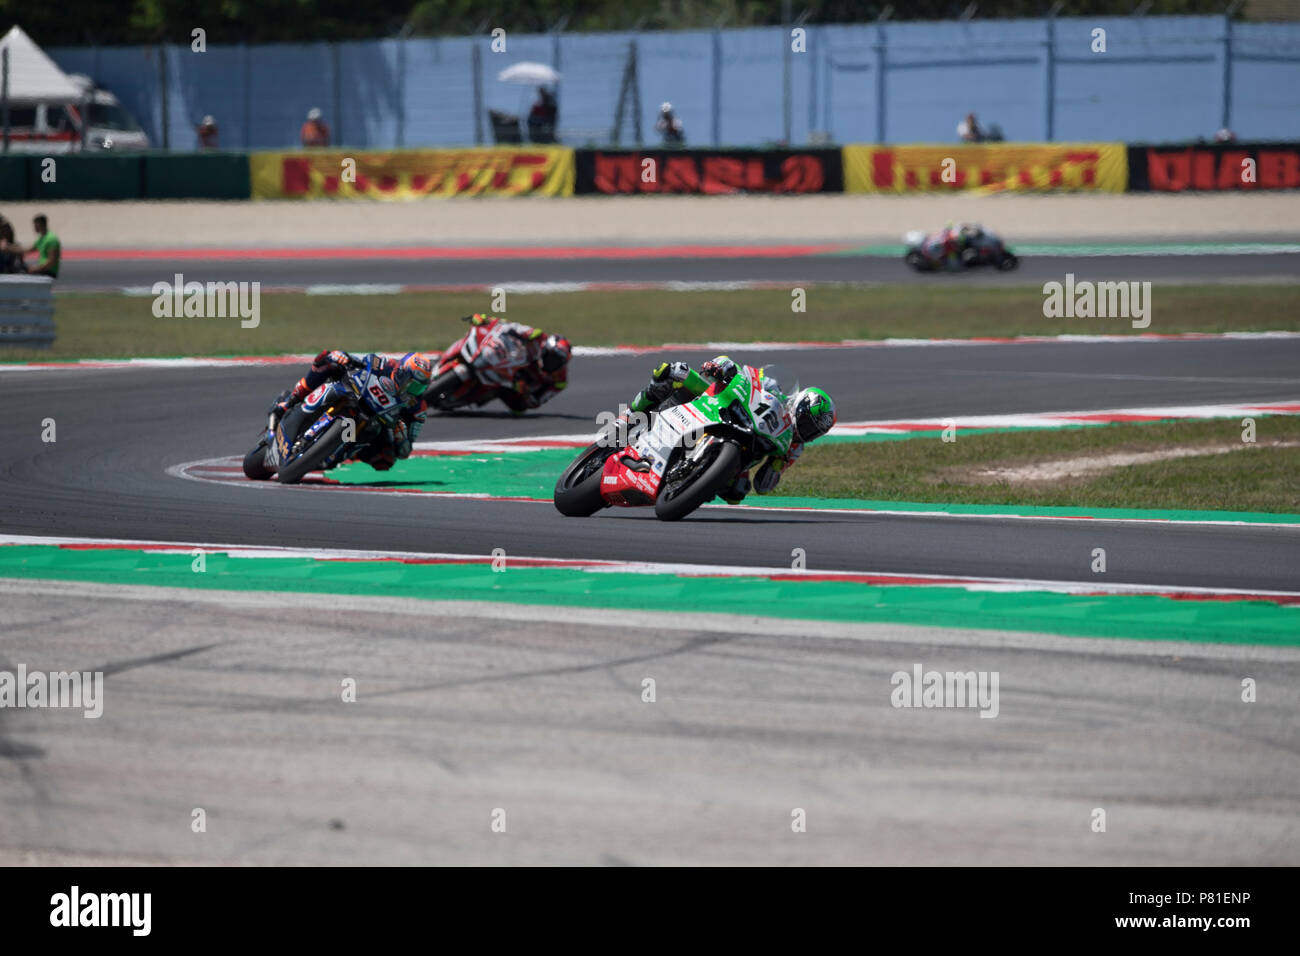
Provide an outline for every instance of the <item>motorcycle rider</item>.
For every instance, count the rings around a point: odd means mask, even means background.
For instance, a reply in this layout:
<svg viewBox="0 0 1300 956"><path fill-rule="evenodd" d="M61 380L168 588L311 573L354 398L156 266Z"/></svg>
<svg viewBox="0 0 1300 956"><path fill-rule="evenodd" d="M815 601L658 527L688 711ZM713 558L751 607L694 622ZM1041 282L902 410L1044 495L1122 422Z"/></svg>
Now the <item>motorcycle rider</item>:
<svg viewBox="0 0 1300 956"><path fill-rule="evenodd" d="M476 326L498 323L505 333L514 336L522 342L527 352L529 364L520 370L511 388L501 387L496 395L516 414L539 407L551 399L567 386L567 366L573 352L568 340L560 335L518 323L511 322L486 314L477 313L463 318Z"/></svg>
<svg viewBox="0 0 1300 956"><path fill-rule="evenodd" d="M360 356L341 350L324 350L315 357L309 370L292 389L282 394L271 409L278 420L313 391L327 381L337 380L352 371L364 367L369 358L373 374L391 379L404 406L397 420L358 451L355 458L383 471L390 469L396 460L408 458L426 420L424 393L432 379L433 361L425 354L412 351L399 359L391 359L377 353Z"/></svg>
<svg viewBox="0 0 1300 956"><path fill-rule="evenodd" d="M942 232L944 255L949 268L959 268L962 263L962 256L967 248L976 248L985 235L982 226L977 223L965 223L958 225L950 221Z"/></svg>
<svg viewBox="0 0 1300 956"><path fill-rule="evenodd" d="M765 495L774 490L785 470L800 457L806 444L826 434L835 423L837 417L833 401L823 389L815 387L804 388L791 396L786 396L779 384L763 374L763 369L745 366L722 354L704 363L698 373L685 362L663 363L653 370L651 382L638 394L629 407L632 411L644 413L692 401L711 387L724 388L735 375L752 368L762 377L764 387L785 399L785 408L794 423L795 437L785 458L769 457L760 465L751 481L748 470L742 471L718 495L728 504L739 504L751 490Z"/></svg>

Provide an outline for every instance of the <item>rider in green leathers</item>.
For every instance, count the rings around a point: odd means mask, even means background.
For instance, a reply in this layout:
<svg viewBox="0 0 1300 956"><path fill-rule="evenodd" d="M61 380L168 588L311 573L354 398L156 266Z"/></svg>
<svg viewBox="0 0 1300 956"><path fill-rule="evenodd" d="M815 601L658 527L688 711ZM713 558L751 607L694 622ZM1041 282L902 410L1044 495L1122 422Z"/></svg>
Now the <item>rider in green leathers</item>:
<svg viewBox="0 0 1300 956"><path fill-rule="evenodd" d="M823 389L812 387L802 389L792 396L787 396L768 379L768 389L785 398L785 407L794 423L795 433L788 455L783 458L770 457L761 464L751 481L748 470L741 472L730 485L718 494L729 504L739 504L750 490L767 495L776 487L783 472L799 458L805 444L826 434L836 421L834 402ZM723 355L705 362L698 373L685 362L663 363L653 370L651 382L639 393L630 405L632 411L642 413L692 401L716 383L719 388L725 387L735 375L748 368Z"/></svg>

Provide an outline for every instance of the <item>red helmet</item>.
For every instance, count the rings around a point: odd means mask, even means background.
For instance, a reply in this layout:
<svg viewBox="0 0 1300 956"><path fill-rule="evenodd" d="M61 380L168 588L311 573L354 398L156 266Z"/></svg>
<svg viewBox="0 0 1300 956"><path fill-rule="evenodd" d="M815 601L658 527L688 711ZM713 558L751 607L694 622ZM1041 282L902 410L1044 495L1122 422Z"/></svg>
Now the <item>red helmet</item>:
<svg viewBox="0 0 1300 956"><path fill-rule="evenodd" d="M561 336L553 334L547 336L541 351L541 366L547 373L555 373L565 367L571 358L572 348L567 339Z"/></svg>

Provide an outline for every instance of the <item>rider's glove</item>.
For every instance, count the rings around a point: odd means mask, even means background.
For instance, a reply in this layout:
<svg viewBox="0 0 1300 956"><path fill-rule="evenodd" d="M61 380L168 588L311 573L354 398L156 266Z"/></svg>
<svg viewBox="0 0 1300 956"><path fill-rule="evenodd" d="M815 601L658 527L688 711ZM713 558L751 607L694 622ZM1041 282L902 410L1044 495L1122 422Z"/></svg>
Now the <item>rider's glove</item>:
<svg viewBox="0 0 1300 956"><path fill-rule="evenodd" d="M718 358L710 360L704 363L701 370L705 377L721 385L727 385L738 371L737 363L725 356L719 356Z"/></svg>
<svg viewBox="0 0 1300 956"><path fill-rule="evenodd" d="M686 362L680 362L663 363L653 370L652 376L653 382L683 381L691 369Z"/></svg>
<svg viewBox="0 0 1300 956"><path fill-rule="evenodd" d="M340 350L325 350L320 353L313 362L312 369L315 372L328 374L332 377L338 377L350 366L351 358L348 353Z"/></svg>
<svg viewBox="0 0 1300 956"><path fill-rule="evenodd" d="M391 427L391 438L396 458L406 458L410 456L412 444L405 422L399 420Z"/></svg>
<svg viewBox="0 0 1300 956"><path fill-rule="evenodd" d="M476 327L493 321L491 316L479 313L462 317L462 321L467 321Z"/></svg>
<svg viewBox="0 0 1300 956"><path fill-rule="evenodd" d="M293 390L289 390L284 392L278 397L269 410L269 414L275 414L281 417L290 410L297 401Z"/></svg>

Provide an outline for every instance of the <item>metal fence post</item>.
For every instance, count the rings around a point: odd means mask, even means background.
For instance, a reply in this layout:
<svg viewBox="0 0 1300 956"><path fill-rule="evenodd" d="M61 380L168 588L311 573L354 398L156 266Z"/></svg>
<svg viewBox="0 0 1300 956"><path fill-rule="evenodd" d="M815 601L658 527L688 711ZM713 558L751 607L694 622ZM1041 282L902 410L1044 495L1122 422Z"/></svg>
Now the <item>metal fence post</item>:
<svg viewBox="0 0 1300 956"><path fill-rule="evenodd" d="M252 57L250 44L242 41L243 53L243 108L242 127L243 145L245 149L252 149L251 127L252 121Z"/></svg>
<svg viewBox="0 0 1300 956"><path fill-rule="evenodd" d="M886 118L886 36L883 22L878 22L876 26L877 34L877 41L875 45L877 65L876 88L876 141L880 144L885 144Z"/></svg>
<svg viewBox="0 0 1300 956"><path fill-rule="evenodd" d="M786 147L790 144L792 124L791 76L792 62L792 53L790 40L791 18L791 0L782 0L782 46L783 54L782 59L783 89L782 93L783 143Z"/></svg>
<svg viewBox="0 0 1300 956"><path fill-rule="evenodd" d="M1231 130L1231 90L1232 68L1232 35L1233 31L1232 18L1240 3L1235 1L1224 14L1223 61L1223 77L1222 129Z"/></svg>
<svg viewBox="0 0 1300 956"><path fill-rule="evenodd" d="M406 79L406 56L409 21L399 35L397 49L397 98L395 122L396 126L395 140L397 149L404 148L405 142L405 101Z"/></svg>
<svg viewBox="0 0 1300 956"><path fill-rule="evenodd" d="M819 62L815 51L810 58L809 91L809 118L808 123L810 141L817 128L816 118L817 114L819 71Z"/></svg>
<svg viewBox="0 0 1300 956"><path fill-rule="evenodd" d="M3 127L3 152L8 154L10 146L9 78L9 50L7 47L0 52L0 123Z"/></svg>
<svg viewBox="0 0 1300 956"><path fill-rule="evenodd" d="M831 106L834 62L829 50L829 38L823 54L823 72L822 76L823 88L822 106L823 116L823 130L829 142L833 142L834 138L832 130L833 112Z"/></svg>
<svg viewBox="0 0 1300 956"><path fill-rule="evenodd" d="M633 39L631 52L632 72L632 92L635 140L638 147L643 146L642 129L642 108L640 92L638 44Z"/></svg>
<svg viewBox="0 0 1300 956"><path fill-rule="evenodd" d="M330 146L339 146L343 144L343 134L341 100L341 73L339 46L337 42L327 41L328 58L331 72L331 91L334 126Z"/></svg>
<svg viewBox="0 0 1300 956"><path fill-rule="evenodd" d="M479 39L476 37L471 40L471 63L473 96L472 101L473 117L476 145L483 145L484 141L483 130L483 100L481 51Z"/></svg>
<svg viewBox="0 0 1300 956"><path fill-rule="evenodd" d="M1055 70L1055 11L1060 8L1058 2L1049 13L1045 22L1044 66L1045 70L1045 142L1054 142Z"/></svg>
<svg viewBox="0 0 1300 956"><path fill-rule="evenodd" d="M166 44L160 43L157 47L159 63L160 109L161 110L160 121L161 147L165 150L170 149L169 134L169 106L168 85L166 63Z"/></svg>
<svg viewBox="0 0 1300 956"><path fill-rule="evenodd" d="M721 30L719 25L715 24L711 37L712 55L711 71L712 75L712 105L711 126L712 142L715 147L721 146L721 101L722 95Z"/></svg>

